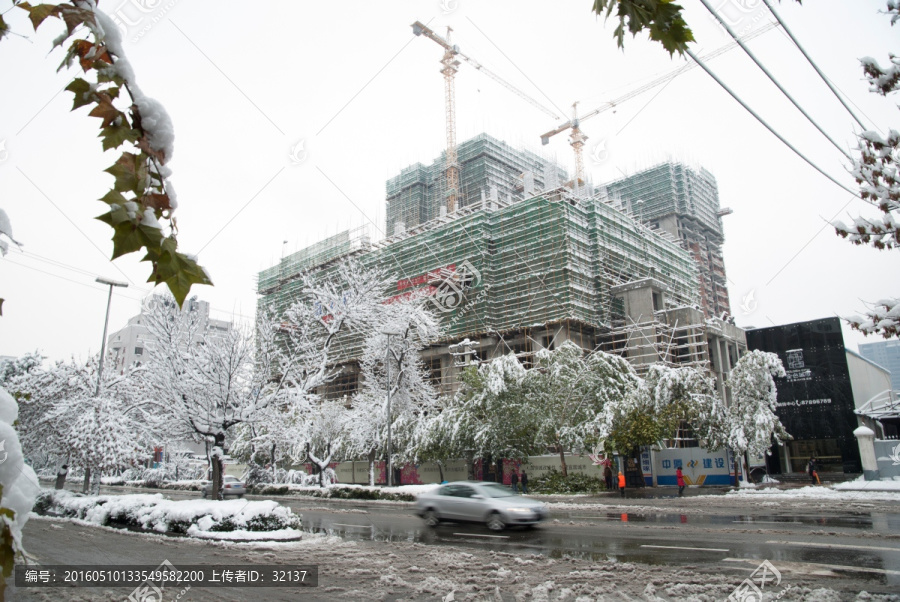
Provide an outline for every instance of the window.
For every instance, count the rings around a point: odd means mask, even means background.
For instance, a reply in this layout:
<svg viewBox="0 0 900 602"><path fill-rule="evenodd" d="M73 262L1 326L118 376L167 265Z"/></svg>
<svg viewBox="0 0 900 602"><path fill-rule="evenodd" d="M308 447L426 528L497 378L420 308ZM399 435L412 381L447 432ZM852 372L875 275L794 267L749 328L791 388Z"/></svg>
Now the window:
<svg viewBox="0 0 900 602"><path fill-rule="evenodd" d="M434 358L426 359L424 361L425 368L428 374L429 381L435 388L440 388L442 383L442 375L441 360L439 356Z"/></svg>
<svg viewBox="0 0 900 602"><path fill-rule="evenodd" d="M134 350L134 355L142 355L143 351L143 348L141 347L135 347Z"/></svg>

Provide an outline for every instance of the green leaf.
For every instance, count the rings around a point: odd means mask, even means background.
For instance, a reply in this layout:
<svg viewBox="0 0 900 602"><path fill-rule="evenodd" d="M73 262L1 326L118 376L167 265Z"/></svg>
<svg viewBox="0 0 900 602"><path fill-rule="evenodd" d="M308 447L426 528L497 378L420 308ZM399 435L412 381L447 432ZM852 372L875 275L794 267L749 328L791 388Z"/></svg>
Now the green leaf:
<svg viewBox="0 0 900 602"><path fill-rule="evenodd" d="M2 17L2 15L0 15L0 40L2 40L4 36L6 36L9 30L8 26L5 22Z"/></svg>
<svg viewBox="0 0 900 602"><path fill-rule="evenodd" d="M99 200L108 204L124 204L126 201L125 197L119 192L115 190L111 190L102 197Z"/></svg>
<svg viewBox="0 0 900 602"><path fill-rule="evenodd" d="M59 16L60 12L60 8L58 5L44 4L33 6L26 2L22 2L18 6L29 13L29 18L33 25L34 30L36 31L40 24L47 18L51 16Z"/></svg>
<svg viewBox="0 0 900 602"><path fill-rule="evenodd" d="M147 179L147 167L145 161L138 155L132 153L124 152L114 165L104 170L115 177L114 190L120 192L132 191L138 197L142 196L143 192L144 184Z"/></svg>
<svg viewBox="0 0 900 602"><path fill-rule="evenodd" d="M74 103L72 109L73 111L80 107L94 102L96 96L89 83L85 80L81 78L75 78L65 89L74 93Z"/></svg>
<svg viewBox="0 0 900 602"><path fill-rule="evenodd" d="M121 146L125 141L136 142L140 134L127 125L120 126L112 126L102 129L100 135L103 139L102 146L104 150Z"/></svg>
<svg viewBox="0 0 900 602"><path fill-rule="evenodd" d="M159 248L159 253L154 263L154 270L148 281L156 284L165 283L168 287L179 304L182 305L193 284L213 285L211 281L203 268L198 265L195 260L177 251L177 243L173 237L167 237ZM148 256L143 259L147 261L151 253L148 247Z"/></svg>

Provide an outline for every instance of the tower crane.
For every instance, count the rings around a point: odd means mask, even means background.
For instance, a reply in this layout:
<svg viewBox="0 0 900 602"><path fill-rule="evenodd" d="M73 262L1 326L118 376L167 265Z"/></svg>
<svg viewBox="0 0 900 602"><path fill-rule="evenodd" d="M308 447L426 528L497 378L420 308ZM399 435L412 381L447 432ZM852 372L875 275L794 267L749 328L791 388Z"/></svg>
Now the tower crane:
<svg viewBox="0 0 900 602"><path fill-rule="evenodd" d="M455 108L455 89L454 78L460 64L458 57L534 106L555 119L560 118L557 114L504 80L471 57L461 52L458 46L451 43L451 35L452 29L448 26L446 39L418 21L411 25L416 36L424 35L441 46L445 50L441 62L442 67L441 72L444 76L446 129L447 141L445 178L446 184L446 204L448 213L455 211L459 193L459 172L456 137Z"/></svg>
<svg viewBox="0 0 900 602"><path fill-rule="evenodd" d="M656 87L670 81L681 74L696 66L696 62L689 63L670 72L611 101L606 102L601 106L579 117L577 113L577 102L573 103L573 109L572 118L558 127L540 136L542 145L547 145L551 137L571 128L570 140L575 156L575 181L576 187L584 182L583 145L588 138L579 127L581 122L605 111L616 108L620 104ZM712 59L728 51L737 46L737 42L732 42L713 51L700 58L704 60ZM757 30L741 37L742 41L750 40L778 26L774 23L770 23Z"/></svg>

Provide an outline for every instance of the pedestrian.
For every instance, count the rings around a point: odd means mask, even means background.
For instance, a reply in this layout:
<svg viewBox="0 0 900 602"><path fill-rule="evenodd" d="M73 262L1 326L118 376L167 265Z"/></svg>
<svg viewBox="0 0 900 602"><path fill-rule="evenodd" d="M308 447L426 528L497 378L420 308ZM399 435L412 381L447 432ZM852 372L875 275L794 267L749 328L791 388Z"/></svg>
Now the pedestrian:
<svg viewBox="0 0 900 602"><path fill-rule="evenodd" d="M676 478L677 484L679 488L678 495L682 497L685 486L685 482L681 466L676 468Z"/></svg>
<svg viewBox="0 0 900 602"><path fill-rule="evenodd" d="M613 491L613 474L610 466L606 465L604 472L604 477L607 491Z"/></svg>
<svg viewBox="0 0 900 602"><path fill-rule="evenodd" d="M810 478L813 485L817 484L818 479L817 470L817 464L815 456L811 456L809 461L807 469Z"/></svg>
<svg viewBox="0 0 900 602"><path fill-rule="evenodd" d="M527 473L523 470L521 476L521 481L522 491L523 495L528 493L527 489L528 479Z"/></svg>
<svg viewBox="0 0 900 602"><path fill-rule="evenodd" d="M67 464L63 464L56 476L55 489L60 490L64 488L65 483L68 471Z"/></svg>
<svg viewBox="0 0 900 602"><path fill-rule="evenodd" d="M513 471L512 475L511 476L510 481L513 492L518 493L518 487L519 479L518 475L516 471Z"/></svg>
<svg viewBox="0 0 900 602"><path fill-rule="evenodd" d="M618 484L621 494L624 499L625 493L626 482L624 474L620 471L618 475Z"/></svg>

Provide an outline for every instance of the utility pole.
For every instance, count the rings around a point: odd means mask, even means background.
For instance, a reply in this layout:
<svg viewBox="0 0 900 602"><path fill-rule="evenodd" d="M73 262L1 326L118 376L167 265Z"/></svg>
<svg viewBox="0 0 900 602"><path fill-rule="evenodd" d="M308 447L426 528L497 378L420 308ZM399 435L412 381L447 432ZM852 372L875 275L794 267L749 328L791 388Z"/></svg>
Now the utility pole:
<svg viewBox="0 0 900 602"><path fill-rule="evenodd" d="M106 349L107 333L111 303L111 299L113 287L127 287L128 283L97 277L96 282L109 286L109 291L107 307L104 325L103 334L96 387L95 392L95 397L99 396Z"/></svg>

